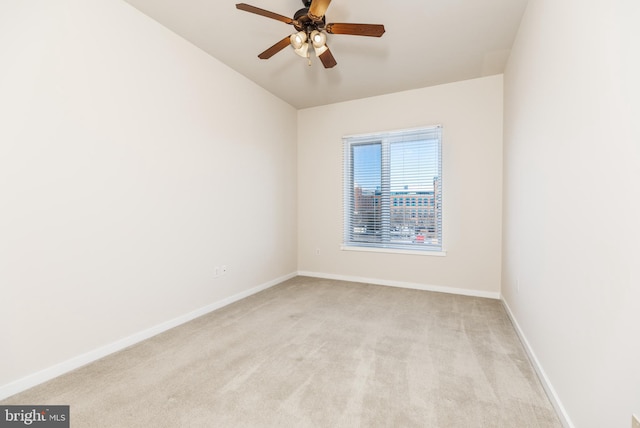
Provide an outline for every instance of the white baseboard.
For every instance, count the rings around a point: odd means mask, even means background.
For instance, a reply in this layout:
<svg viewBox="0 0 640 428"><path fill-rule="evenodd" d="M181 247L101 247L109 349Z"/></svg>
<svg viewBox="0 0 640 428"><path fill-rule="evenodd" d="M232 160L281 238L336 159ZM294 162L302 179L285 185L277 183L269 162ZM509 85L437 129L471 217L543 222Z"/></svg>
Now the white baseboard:
<svg viewBox="0 0 640 428"><path fill-rule="evenodd" d="M414 289L426 291L430 291L476 297L495 299L500 299L500 292L491 292L443 286L394 281L388 280L331 274L303 271L299 271L297 275L319 278L347 281L402 288Z"/></svg>
<svg viewBox="0 0 640 428"><path fill-rule="evenodd" d="M216 302L155 326L73 358L0 387L0 400L4 399L78 368L140 342L206 314L264 290L296 276L294 272Z"/></svg>
<svg viewBox="0 0 640 428"><path fill-rule="evenodd" d="M561 423L566 428L575 428L568 414L554 388L537 358L524 333L520 327L506 300L502 296L501 300L526 352L538 376L545 391L557 413Z"/></svg>

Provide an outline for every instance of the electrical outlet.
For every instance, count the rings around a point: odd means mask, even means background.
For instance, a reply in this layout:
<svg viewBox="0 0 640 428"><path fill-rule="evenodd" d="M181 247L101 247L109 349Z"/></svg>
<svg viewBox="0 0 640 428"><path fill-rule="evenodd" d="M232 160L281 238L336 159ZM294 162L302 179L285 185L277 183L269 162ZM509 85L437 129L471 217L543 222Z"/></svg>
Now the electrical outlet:
<svg viewBox="0 0 640 428"><path fill-rule="evenodd" d="M227 267L226 265L222 265L220 269L220 273L221 275L225 275L227 272Z"/></svg>
<svg viewBox="0 0 640 428"><path fill-rule="evenodd" d="M640 420L636 415L632 415L632 428L640 428Z"/></svg>

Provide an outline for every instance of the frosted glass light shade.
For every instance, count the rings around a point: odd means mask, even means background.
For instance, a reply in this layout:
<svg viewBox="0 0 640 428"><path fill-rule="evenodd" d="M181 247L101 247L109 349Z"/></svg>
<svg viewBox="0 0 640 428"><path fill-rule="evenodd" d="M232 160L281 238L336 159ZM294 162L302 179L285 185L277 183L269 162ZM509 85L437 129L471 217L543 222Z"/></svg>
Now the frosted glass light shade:
<svg viewBox="0 0 640 428"><path fill-rule="evenodd" d="M326 45L326 34L315 30L311 33L310 38L312 43L316 54L318 57L328 50L328 48Z"/></svg>
<svg viewBox="0 0 640 428"><path fill-rule="evenodd" d="M307 35L304 31L300 31L300 32L292 34L290 37L290 42L294 49L298 49L302 48L302 46L306 44L307 39Z"/></svg>
<svg viewBox="0 0 640 428"><path fill-rule="evenodd" d="M323 33L316 30L313 30L310 36L314 47L315 48L319 48L325 45L326 43L326 34Z"/></svg>
<svg viewBox="0 0 640 428"><path fill-rule="evenodd" d="M294 52L298 55L302 57L307 58L308 56L309 45L308 43L304 43L300 48L294 48Z"/></svg>

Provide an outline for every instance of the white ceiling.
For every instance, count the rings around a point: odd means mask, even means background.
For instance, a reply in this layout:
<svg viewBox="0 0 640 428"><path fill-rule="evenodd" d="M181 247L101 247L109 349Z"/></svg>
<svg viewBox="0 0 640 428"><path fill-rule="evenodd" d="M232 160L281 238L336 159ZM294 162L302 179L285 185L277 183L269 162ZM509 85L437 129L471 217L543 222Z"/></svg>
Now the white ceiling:
<svg viewBox="0 0 640 428"><path fill-rule="evenodd" d="M267 60L259 60L257 55L295 30L291 25L236 9L235 4L242 1L214 0L124 0L141 11L298 109L401 91L502 73L528 0L333 0L326 14L327 22L347 22L385 25L386 32L381 38L346 35L328 35L327 43L338 63L336 67L326 70L312 53L312 67L289 47ZM248 4L290 17L303 6L302 0L243 0Z"/></svg>

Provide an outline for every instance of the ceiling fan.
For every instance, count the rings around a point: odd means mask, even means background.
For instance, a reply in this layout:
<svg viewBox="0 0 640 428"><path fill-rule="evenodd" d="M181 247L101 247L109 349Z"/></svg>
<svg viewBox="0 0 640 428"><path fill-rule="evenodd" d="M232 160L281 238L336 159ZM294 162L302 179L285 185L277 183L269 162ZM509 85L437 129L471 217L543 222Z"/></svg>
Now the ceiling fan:
<svg viewBox="0 0 640 428"><path fill-rule="evenodd" d="M337 63L326 43L326 33L331 34L357 35L361 36L380 37L386 32L384 26L378 24L326 23L325 13L329 6L331 0L302 0L304 7L296 12L292 19L288 17L253 6L243 3L236 4L237 9L274 19L293 26L297 32L284 38L258 55L259 59L268 59L288 46L291 45L297 54L308 59L311 66L309 50L312 46L325 68L333 68Z"/></svg>

